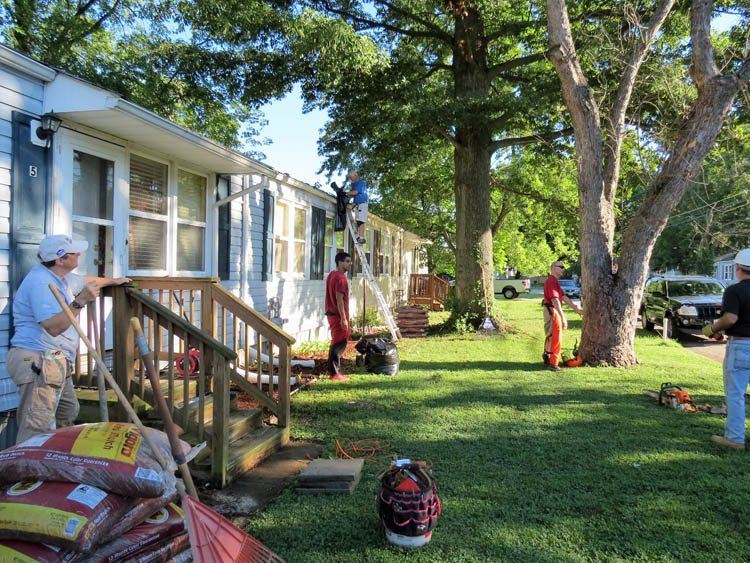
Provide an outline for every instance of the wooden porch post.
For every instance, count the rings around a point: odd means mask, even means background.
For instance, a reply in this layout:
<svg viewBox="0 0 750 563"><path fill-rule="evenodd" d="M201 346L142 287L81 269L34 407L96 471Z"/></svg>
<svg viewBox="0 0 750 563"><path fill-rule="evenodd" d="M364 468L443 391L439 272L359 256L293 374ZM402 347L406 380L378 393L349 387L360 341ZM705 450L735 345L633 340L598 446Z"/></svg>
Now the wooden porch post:
<svg viewBox="0 0 750 563"><path fill-rule="evenodd" d="M279 412L278 419L280 427L289 427L290 423L290 386L291 368L290 347L288 343L284 342L279 348L279 374L278 378L279 400ZM268 379L272 382L272 376ZM273 371L271 366L271 373Z"/></svg>
<svg viewBox="0 0 750 563"><path fill-rule="evenodd" d="M213 354L213 360L211 364L213 373L213 408L212 431L212 460L211 467L212 479L216 487L223 488L227 482L227 468L229 456L229 439L228 435L229 417L229 381L228 360L219 354Z"/></svg>
<svg viewBox="0 0 750 563"><path fill-rule="evenodd" d="M130 319L134 312L124 287L113 287L113 367L112 371L115 379L128 400L132 404L132 395L131 384L134 379L134 370L135 356L134 339L131 335ZM127 412L123 406L117 403L115 416L117 421L128 421Z"/></svg>

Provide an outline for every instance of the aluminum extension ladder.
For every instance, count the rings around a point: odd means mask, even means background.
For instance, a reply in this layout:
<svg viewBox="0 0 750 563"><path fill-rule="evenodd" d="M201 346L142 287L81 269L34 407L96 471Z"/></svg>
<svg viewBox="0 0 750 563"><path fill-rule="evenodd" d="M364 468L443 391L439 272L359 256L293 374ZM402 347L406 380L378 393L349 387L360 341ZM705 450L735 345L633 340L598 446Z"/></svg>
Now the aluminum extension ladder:
<svg viewBox="0 0 750 563"><path fill-rule="evenodd" d="M350 233L363 270L375 295L379 307L385 319L392 337L392 341L395 342L399 340L399 332L387 303L374 277L366 256L364 245L360 245L357 241L357 235L353 227L349 211L347 211L346 218L347 226Z"/></svg>

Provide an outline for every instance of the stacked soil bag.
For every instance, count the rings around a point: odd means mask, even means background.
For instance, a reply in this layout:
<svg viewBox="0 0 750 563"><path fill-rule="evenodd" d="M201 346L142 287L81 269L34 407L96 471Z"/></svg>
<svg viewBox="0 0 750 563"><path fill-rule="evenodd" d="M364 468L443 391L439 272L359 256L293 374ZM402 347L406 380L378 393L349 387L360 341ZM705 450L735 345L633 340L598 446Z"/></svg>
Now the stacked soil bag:
<svg viewBox="0 0 750 563"><path fill-rule="evenodd" d="M80 562L166 561L190 549L183 512L173 503L178 497L173 473L163 470L135 425L123 423L97 423L70 427L35 436L18 445L0 452L0 561ZM168 460L172 457L166 434L148 428L149 437ZM185 454L191 446L181 442Z"/></svg>
<svg viewBox="0 0 750 563"><path fill-rule="evenodd" d="M406 338L417 337L424 337L429 323L427 311L424 308L416 306L404 306L396 309L396 322L402 337Z"/></svg>

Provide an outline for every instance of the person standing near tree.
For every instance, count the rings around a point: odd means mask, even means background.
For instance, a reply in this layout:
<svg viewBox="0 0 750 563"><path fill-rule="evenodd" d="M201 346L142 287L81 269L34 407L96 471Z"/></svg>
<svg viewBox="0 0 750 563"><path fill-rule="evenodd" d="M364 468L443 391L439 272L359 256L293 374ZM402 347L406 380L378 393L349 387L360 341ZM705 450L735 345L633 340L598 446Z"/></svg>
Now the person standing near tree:
<svg viewBox="0 0 750 563"><path fill-rule="evenodd" d="M558 260L551 264L551 271L544 285L544 296L543 300L544 314L545 340L543 359L545 366L552 371L560 371L559 362L562 343L562 332L567 329L567 320L562 309L562 302L564 302L581 316L582 310L564 293L558 281L563 276L565 269L564 264Z"/></svg>
<svg viewBox="0 0 750 563"><path fill-rule="evenodd" d="M47 286L54 284L69 305L74 315L78 315L85 306L96 299L102 287L127 283L129 278L100 278L71 273L78 267L79 255L88 248L88 242L75 240L63 235L51 235L40 242L38 256L41 263L30 270L20 285L14 297L12 309L15 330L6 360L7 372L18 388L19 399L17 444L33 436L60 427L73 425L79 411L79 405L72 382L72 366L78 350L79 340L78 333Z"/></svg>
<svg viewBox="0 0 750 563"><path fill-rule="evenodd" d="M351 183L351 190L345 193L347 196L352 197L355 205L355 219L357 226L358 233L357 244L365 244L365 226L368 214L368 207L367 188L365 183L360 177L358 172L351 168L348 172L348 177Z"/></svg>
<svg viewBox="0 0 750 563"><path fill-rule="evenodd" d="M340 373L340 367L341 357L346 348L350 334L349 315L349 288L346 273L351 269L352 261L351 256L345 252L340 252L335 257L336 269L330 272L326 280L325 313L327 317L331 331L331 342L328 355L328 374L331 380L342 381L351 379Z"/></svg>
<svg viewBox="0 0 750 563"><path fill-rule="evenodd" d="M750 247L738 252L734 259L738 282L728 287L724 292L722 300L722 316L713 323L704 327L703 331L706 336L713 337L718 331L724 331L728 338L723 367L724 385L727 409L724 436L712 435L711 440L720 445L740 450L745 450L745 396L750 380Z"/></svg>

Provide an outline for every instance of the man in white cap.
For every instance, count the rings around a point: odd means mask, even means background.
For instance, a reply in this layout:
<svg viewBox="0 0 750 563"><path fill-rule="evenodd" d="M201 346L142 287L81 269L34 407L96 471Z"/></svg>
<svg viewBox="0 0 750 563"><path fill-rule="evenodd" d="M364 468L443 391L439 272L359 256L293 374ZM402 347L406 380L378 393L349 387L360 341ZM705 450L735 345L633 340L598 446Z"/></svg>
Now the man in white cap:
<svg viewBox="0 0 750 563"><path fill-rule="evenodd" d="M41 263L30 270L20 285L13 299L13 312L14 332L6 361L6 370L18 388L19 398L17 444L48 430L72 425L78 414L79 406L71 379L71 367L77 353L79 338L75 328L63 311L48 286L54 284L76 315L99 295L100 288L130 282L129 278L98 278L71 273L77 268L80 254L88 248L88 242L75 240L63 235L53 235L45 238L39 245L38 256Z"/></svg>
<svg viewBox="0 0 750 563"><path fill-rule="evenodd" d="M712 324L704 327L704 334L710 337L723 330L728 337L724 363L724 382L727 410L724 436L713 435L710 439L717 444L739 450L745 450L745 393L750 382L750 247L738 252L734 259L738 283L730 286L725 290L722 301L722 316Z"/></svg>

